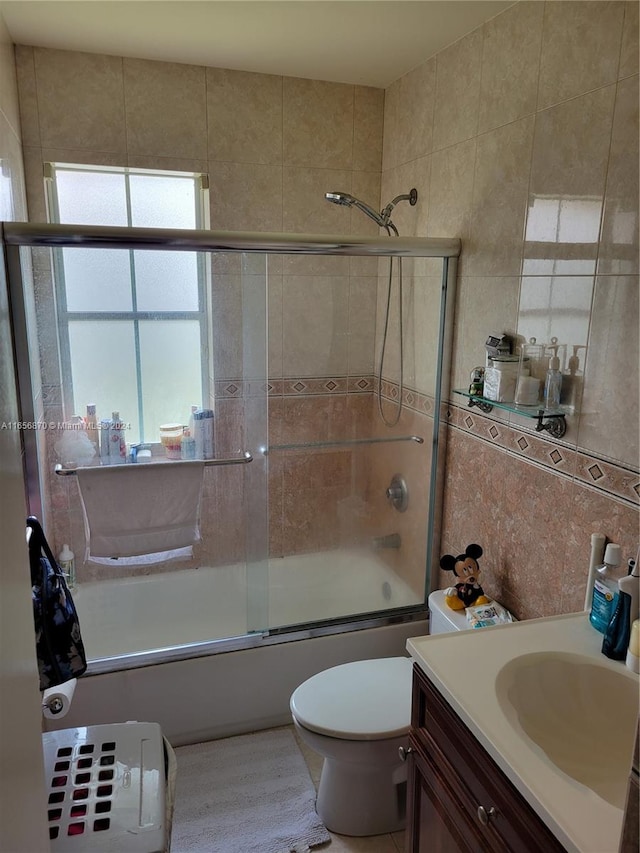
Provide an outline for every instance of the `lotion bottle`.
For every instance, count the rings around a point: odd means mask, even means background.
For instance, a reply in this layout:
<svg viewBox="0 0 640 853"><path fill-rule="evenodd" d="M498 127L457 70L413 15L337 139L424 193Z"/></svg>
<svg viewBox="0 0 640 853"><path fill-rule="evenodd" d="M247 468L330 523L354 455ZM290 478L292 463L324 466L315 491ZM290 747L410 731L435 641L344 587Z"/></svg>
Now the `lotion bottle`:
<svg viewBox="0 0 640 853"><path fill-rule="evenodd" d="M590 622L599 632L604 634L616 608L619 592L618 584L619 568L622 562L620 545L611 543L606 546L603 565L596 571L593 589Z"/></svg>

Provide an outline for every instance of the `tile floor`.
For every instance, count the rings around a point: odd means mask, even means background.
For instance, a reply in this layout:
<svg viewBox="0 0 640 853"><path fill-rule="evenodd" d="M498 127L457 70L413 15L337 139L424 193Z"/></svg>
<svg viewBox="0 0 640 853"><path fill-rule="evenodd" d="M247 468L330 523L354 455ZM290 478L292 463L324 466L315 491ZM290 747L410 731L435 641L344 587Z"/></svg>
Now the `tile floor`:
<svg viewBox="0 0 640 853"><path fill-rule="evenodd" d="M320 853L404 853L405 847L405 831L382 835L365 837L352 837L331 833L332 842L312 849ZM299 739L293 726L291 727L307 765L312 780L317 790L321 772L323 759Z"/></svg>

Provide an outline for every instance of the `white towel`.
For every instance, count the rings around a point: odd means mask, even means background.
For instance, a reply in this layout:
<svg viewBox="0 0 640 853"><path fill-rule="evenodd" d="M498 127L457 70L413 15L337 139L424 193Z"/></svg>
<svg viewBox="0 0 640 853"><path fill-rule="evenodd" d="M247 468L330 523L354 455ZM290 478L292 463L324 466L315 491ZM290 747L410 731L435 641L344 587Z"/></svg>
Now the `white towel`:
<svg viewBox="0 0 640 853"><path fill-rule="evenodd" d="M84 513L87 548L84 560L94 557L131 557L175 550L189 546L200 540L199 519L204 465L202 461L188 462L78 468L77 473Z"/></svg>

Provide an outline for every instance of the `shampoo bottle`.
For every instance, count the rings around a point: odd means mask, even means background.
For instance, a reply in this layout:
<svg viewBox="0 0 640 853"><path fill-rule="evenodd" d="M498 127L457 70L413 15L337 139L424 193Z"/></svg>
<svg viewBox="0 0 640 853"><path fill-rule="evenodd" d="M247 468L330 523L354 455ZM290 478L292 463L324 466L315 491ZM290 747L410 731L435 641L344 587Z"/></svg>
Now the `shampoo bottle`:
<svg viewBox="0 0 640 853"><path fill-rule="evenodd" d="M96 403L88 403L86 409L86 418L85 422L86 426L87 434L95 450L96 457L100 455L99 436L96 413Z"/></svg>
<svg viewBox="0 0 640 853"><path fill-rule="evenodd" d="M611 543L606 546L603 566L597 569L594 582L590 618L591 625L604 634L616 608L619 591L618 584L619 567L621 563L621 549L619 545Z"/></svg>
<svg viewBox="0 0 640 853"><path fill-rule="evenodd" d="M102 465L107 465L111 463L110 452L110 432L113 425L112 419L102 419L100 422L100 460Z"/></svg>
<svg viewBox="0 0 640 853"><path fill-rule="evenodd" d="M61 569L66 576L67 585L69 589L74 589L76 584L75 571L74 553L70 550L69 545L65 543L58 557L58 562Z"/></svg>
<svg viewBox="0 0 640 853"><path fill-rule="evenodd" d="M112 425L109 431L109 450L110 464L122 464L126 462L126 445L124 435L124 426L120 419L119 412L114 411L112 418Z"/></svg>

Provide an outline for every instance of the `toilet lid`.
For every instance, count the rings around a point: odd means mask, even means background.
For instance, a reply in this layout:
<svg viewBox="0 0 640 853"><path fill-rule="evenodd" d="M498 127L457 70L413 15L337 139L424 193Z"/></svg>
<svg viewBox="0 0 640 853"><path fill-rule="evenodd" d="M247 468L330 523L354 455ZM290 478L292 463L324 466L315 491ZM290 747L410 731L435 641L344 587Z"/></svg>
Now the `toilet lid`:
<svg viewBox="0 0 640 853"><path fill-rule="evenodd" d="M408 731L410 723L411 702L412 664L411 658L398 657L353 662L331 668L314 675L298 687L291 696L290 705L293 716L304 727L312 731L332 737L353 740L379 740L403 735Z"/></svg>

